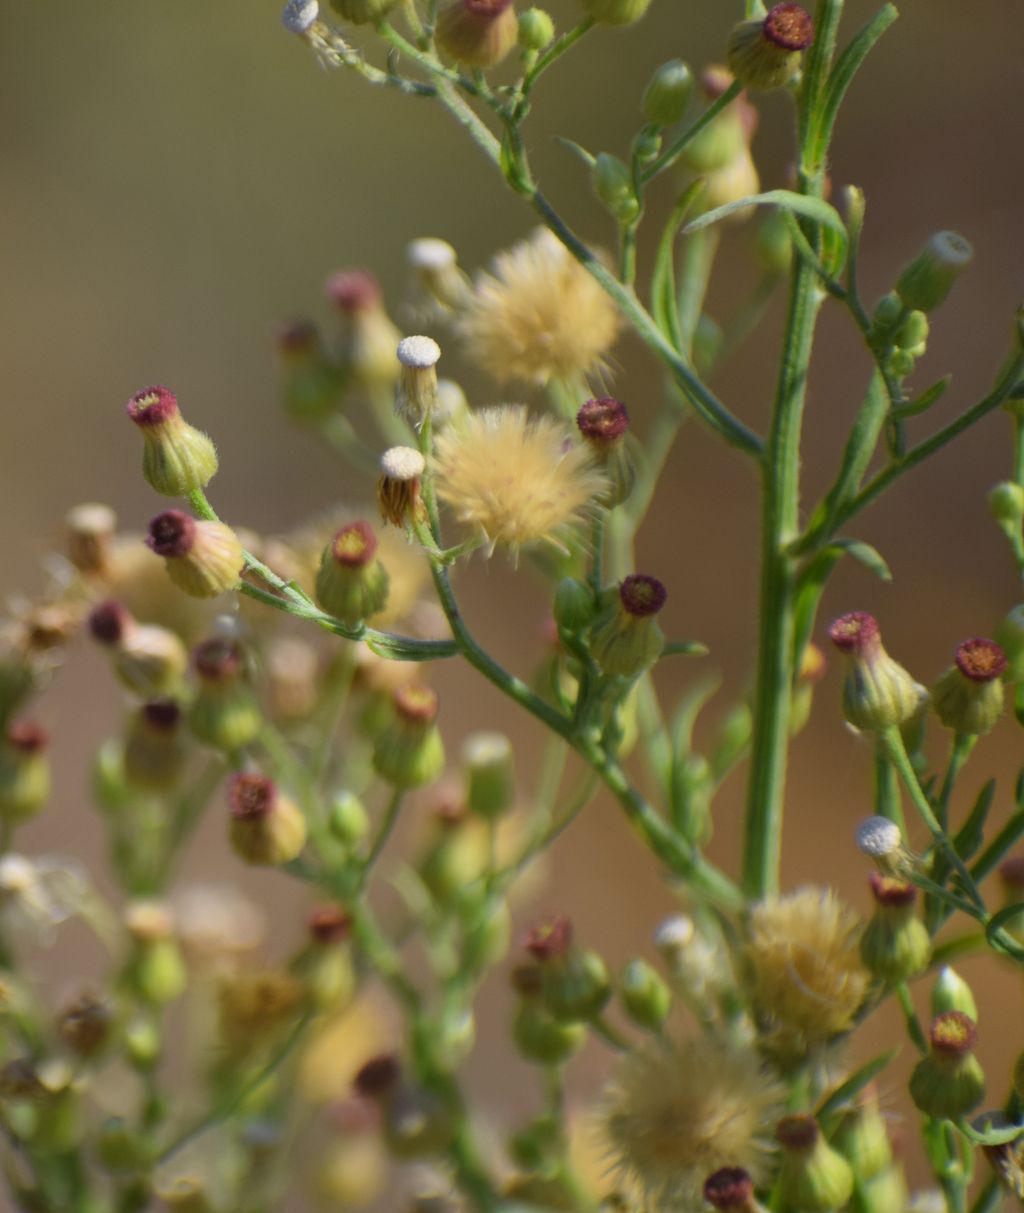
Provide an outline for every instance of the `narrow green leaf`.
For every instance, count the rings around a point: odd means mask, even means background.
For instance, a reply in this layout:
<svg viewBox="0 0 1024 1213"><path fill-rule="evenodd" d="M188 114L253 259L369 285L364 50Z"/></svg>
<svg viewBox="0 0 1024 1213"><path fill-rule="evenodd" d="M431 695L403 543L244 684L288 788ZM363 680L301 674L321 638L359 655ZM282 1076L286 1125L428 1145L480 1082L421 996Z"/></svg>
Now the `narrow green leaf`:
<svg viewBox="0 0 1024 1213"><path fill-rule="evenodd" d="M682 329L678 308L675 273L675 243L681 226L705 184L703 180L698 180L690 185L681 196L669 216L663 229L652 274L651 291L651 311L659 329L669 337L676 349L683 349Z"/></svg>
<svg viewBox="0 0 1024 1213"><path fill-rule="evenodd" d="M985 823L993 802L996 788L996 780L990 778L982 788L966 821L953 839L953 846L962 859L967 860L974 855L983 842Z"/></svg>
<svg viewBox="0 0 1024 1213"><path fill-rule="evenodd" d="M837 1088L820 1106L815 1115L820 1122L850 1103L869 1083L891 1063L900 1052L901 1047L897 1046L882 1053L861 1067Z"/></svg>
<svg viewBox="0 0 1024 1213"><path fill-rule="evenodd" d="M557 142L572 152L590 168L593 169L596 164L597 158L579 143L567 137L561 136L556 136L556 142Z"/></svg>
<svg viewBox="0 0 1024 1213"><path fill-rule="evenodd" d="M413 662L421 662L457 656L460 650L454 640L416 640L399 637L389 637L379 634L366 637L365 642L368 648L377 655L389 660Z"/></svg>
<svg viewBox="0 0 1024 1213"><path fill-rule="evenodd" d="M952 381L952 375L948 374L925 390L913 400L893 411L893 417L898 420L923 413L939 400L945 393Z"/></svg>
<svg viewBox="0 0 1024 1213"><path fill-rule="evenodd" d="M976 1144L984 1146L1000 1145L1015 1141L1024 1135L1024 1124L1006 1123L1006 1115L1000 1112L988 1112L974 1118L972 1122L961 1122L958 1126L961 1132L970 1140Z"/></svg>
<svg viewBox="0 0 1024 1213"><path fill-rule="evenodd" d="M883 581L892 581L892 575L887 563L878 551L871 545L864 541L839 538L834 540L829 544L829 548L839 550L840 554L847 554L859 562Z"/></svg>
<svg viewBox="0 0 1024 1213"><path fill-rule="evenodd" d="M664 647L661 656L666 657L678 655L689 656L706 656L709 652L708 646L700 642L669 642Z"/></svg>
<svg viewBox="0 0 1024 1213"><path fill-rule="evenodd" d="M837 58L826 87L825 99L818 128L817 143L820 148L827 147L838 112L846 93L859 69L874 46L898 17L898 11L893 4L887 3L871 21L853 39Z"/></svg>
<svg viewBox="0 0 1024 1213"><path fill-rule="evenodd" d="M1024 834L1024 807L1014 814L986 848L971 868L971 874L975 881L980 882L987 875L994 870L1006 855Z"/></svg>
<svg viewBox="0 0 1024 1213"><path fill-rule="evenodd" d="M991 947L995 950L1009 956L1018 961L1024 961L1024 945L1012 939L1007 934L1000 935L1001 930L1007 923L1024 914L1024 902L1019 902L1004 908L994 915L988 922L985 929L986 937Z"/></svg>
<svg viewBox="0 0 1024 1213"><path fill-rule="evenodd" d="M752 206L773 205L812 220L840 234L845 238L847 234L842 219L836 209L822 199L780 189L749 196L713 209L693 220L683 229L686 234L711 225L742 209Z"/></svg>

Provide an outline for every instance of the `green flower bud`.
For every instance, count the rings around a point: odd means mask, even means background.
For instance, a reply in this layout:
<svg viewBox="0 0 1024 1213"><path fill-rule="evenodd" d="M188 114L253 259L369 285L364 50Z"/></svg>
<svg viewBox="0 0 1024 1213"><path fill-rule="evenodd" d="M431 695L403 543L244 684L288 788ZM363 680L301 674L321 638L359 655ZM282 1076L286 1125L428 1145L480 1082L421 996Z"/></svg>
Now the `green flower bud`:
<svg viewBox="0 0 1024 1213"><path fill-rule="evenodd" d="M807 1115L786 1116L776 1127L776 1137L783 1151L778 1181L783 1200L791 1207L811 1213L828 1213L842 1208L852 1196L854 1184L853 1172L848 1162L826 1142L815 1120Z"/></svg>
<svg viewBox="0 0 1024 1213"><path fill-rule="evenodd" d="M539 963L542 999L547 1010L558 1019L571 1021L592 1019L601 1012L611 996L612 988L607 968L601 957L593 950L581 948L572 943L572 925L564 916L540 922L532 928L526 939L526 949Z"/></svg>
<svg viewBox="0 0 1024 1213"><path fill-rule="evenodd" d="M199 646L194 653L194 663L199 685L198 691L189 711L189 725L194 735L206 744L230 754L239 751L256 739L264 723L259 704L246 676L244 655L240 646L231 639L213 638Z"/></svg>
<svg viewBox="0 0 1024 1213"><path fill-rule="evenodd" d="M113 737L102 744L95 757L92 774L91 788L93 797L99 807L109 812L115 813L130 808L137 803L138 791L129 784L125 776L123 759L124 749L121 739Z"/></svg>
<svg viewBox="0 0 1024 1213"><path fill-rule="evenodd" d="M519 26L511 0L453 0L438 13L435 36L439 50L457 63L485 69L495 66L508 55L517 44L519 33Z"/></svg>
<svg viewBox="0 0 1024 1213"><path fill-rule="evenodd" d="M900 274L895 290L906 307L928 313L944 302L957 278L967 269L973 258L973 248L965 238L952 231L941 231L932 236L925 248Z"/></svg>
<svg viewBox="0 0 1024 1213"><path fill-rule="evenodd" d="M893 338L896 330L906 314L906 306L896 292L890 292L882 298L876 306L872 319L872 332L874 336Z"/></svg>
<svg viewBox="0 0 1024 1213"><path fill-rule="evenodd" d="M994 485L987 495L989 511L995 521L1006 524L1015 531L1019 532L1024 515L1024 487L1014 482L1006 481Z"/></svg>
<svg viewBox="0 0 1024 1213"><path fill-rule="evenodd" d="M9 827L24 822L42 810L49 798L51 790L51 775L48 754L48 735L41 727L27 720L15 720L8 725L0 741L0 817Z"/></svg>
<svg viewBox="0 0 1024 1213"><path fill-rule="evenodd" d="M386 313L379 284L370 272L357 269L340 271L330 276L325 285L325 293L342 318L343 326L340 354L341 372L364 391L370 392L392 387L398 379L400 369L395 354L401 335ZM351 8L362 7L368 9L389 7L393 0L352 0ZM373 21L380 15L376 13L366 19Z"/></svg>
<svg viewBox="0 0 1024 1213"><path fill-rule="evenodd" d="M497 818L513 807L515 800L515 776L512 744L504 734L493 732L473 733L464 743L462 755L467 777L467 803L470 810L486 818Z"/></svg>
<svg viewBox="0 0 1024 1213"><path fill-rule="evenodd" d="M488 835L481 820L465 816L461 806L444 805L436 816L433 836L417 866L419 876L439 906L464 905L467 898L471 898L474 887L486 871L489 857Z"/></svg>
<svg viewBox="0 0 1024 1213"><path fill-rule="evenodd" d="M239 540L231 528L220 522L193 519L182 511L168 510L154 518L150 523L147 544L156 554L164 558L167 572L171 580L179 589L193 597L205 598L214 597L236 588L245 566L245 556Z"/></svg>
<svg viewBox="0 0 1024 1213"><path fill-rule="evenodd" d="M693 91L694 77L688 65L679 59L673 59L661 65L655 72L644 92L642 100L642 111L646 121L657 127L669 127L681 121L685 114Z"/></svg>
<svg viewBox="0 0 1024 1213"><path fill-rule="evenodd" d="M926 352L930 326L926 312L918 310L909 312L904 318L895 336L895 344L901 349L918 358Z"/></svg>
<svg viewBox="0 0 1024 1213"><path fill-rule="evenodd" d="M357 978L350 944L351 918L337 906L325 905L315 909L308 920L309 942L294 960L291 970L302 982L315 1008L319 1011L336 1014L344 1010L351 1002L356 990Z"/></svg>
<svg viewBox="0 0 1024 1213"><path fill-rule="evenodd" d="M360 519L348 524L337 531L323 551L317 576L315 592L318 603L327 612L348 625L353 626L385 608L389 591L389 576L383 564L376 557L378 542L368 522Z"/></svg>
<svg viewBox="0 0 1024 1213"><path fill-rule="evenodd" d="M283 327L277 337L277 350L279 355L281 392L286 412L297 422L316 424L335 414L342 396L345 381L337 368L330 363L325 354L319 332L314 324L308 321L297 321Z"/></svg>
<svg viewBox="0 0 1024 1213"><path fill-rule="evenodd" d="M635 137L632 144L632 155L640 164L645 165L651 164L660 154L663 144L663 138L659 130L649 127L645 127Z"/></svg>
<svg viewBox="0 0 1024 1213"><path fill-rule="evenodd" d="M369 829L369 816L363 804L355 794L349 791L343 791L336 796L331 806L328 818L328 825L332 835L347 848L355 847L366 837Z"/></svg>
<svg viewBox="0 0 1024 1213"><path fill-rule="evenodd" d="M852 612L834 621L829 630L831 641L848 660L848 668L843 689L843 713L848 722L861 731L880 731L892 725L902 725L914 717L927 694L905 669L890 658L883 648L877 621L867 612Z"/></svg>
<svg viewBox="0 0 1024 1213"><path fill-rule="evenodd" d="M664 636L655 618L667 599L667 591L660 581L648 575L636 574L624 579L616 593L612 592L595 620L591 634L591 651L596 661L606 673L634 679L656 662L664 647Z"/></svg>
<svg viewBox="0 0 1024 1213"><path fill-rule="evenodd" d="M973 1020L962 1012L954 1011L939 1015L933 1022L930 1033L930 1052L914 1067L909 1086L911 1096L918 1109L927 1115L938 1118L958 1119L974 1109L984 1099L985 1087L984 1073L971 1050L976 1038L976 1028Z"/></svg>
<svg viewBox="0 0 1024 1213"><path fill-rule="evenodd" d="M577 426L586 445L605 474L609 486L600 502L609 509L623 503L632 492L636 478L636 458L629 427L628 411L624 403L612 397L603 397L586 401L576 416Z"/></svg>
<svg viewBox="0 0 1024 1213"><path fill-rule="evenodd" d="M645 14L650 4L650 0L582 0L582 5L588 17L599 23L615 26L622 26L632 24L640 20Z"/></svg>
<svg viewBox="0 0 1024 1213"><path fill-rule="evenodd" d="M866 1089L859 1102L846 1110L833 1137L833 1144L850 1164L859 1184L871 1180L892 1166L893 1152L886 1124L880 1110L877 1092L872 1087Z"/></svg>
<svg viewBox="0 0 1024 1213"><path fill-rule="evenodd" d="M949 1012L958 1012L964 1014L977 1025L978 1019L978 1008L969 985L951 966L945 965L941 969L931 994L931 1013L934 1018Z"/></svg>
<svg viewBox="0 0 1024 1213"><path fill-rule="evenodd" d="M608 153L598 153L592 172L592 182L595 194L613 216L621 223L631 223L639 215L640 207L630 170L620 159Z"/></svg>
<svg viewBox="0 0 1024 1213"><path fill-rule="evenodd" d="M133 903L125 912L125 925L132 942L124 978L137 997L154 1006L163 1006L178 999L184 991L187 984L187 971L175 934L173 918L168 907L161 903L148 901Z"/></svg>
<svg viewBox="0 0 1024 1213"><path fill-rule="evenodd" d="M915 915L917 892L913 885L879 872L871 872L870 883L876 905L874 913L861 938L860 951L865 965L874 976L891 984L903 982L923 972L927 967L931 954L931 940L925 924Z"/></svg>
<svg viewBox="0 0 1024 1213"><path fill-rule="evenodd" d="M175 633L166 628L139 624L122 604L114 600L108 600L95 606L87 618L91 636L112 653L114 671L120 682L135 694L148 698L172 696L180 691L188 662L188 656L184 643Z"/></svg>
<svg viewBox="0 0 1024 1213"><path fill-rule="evenodd" d="M158 1025L149 1017L134 1019L126 1028L124 1034L124 1043L126 1059L133 1068L144 1073L152 1071L159 1061L162 1051L162 1037Z"/></svg>
<svg viewBox="0 0 1024 1213"><path fill-rule="evenodd" d="M206 486L217 472L218 462L214 445L208 437L184 421L180 413L176 397L165 387L155 386L143 389L132 397L127 407L128 414L142 432L144 443L143 473L150 486L164 496L181 497Z"/></svg>
<svg viewBox="0 0 1024 1213"><path fill-rule="evenodd" d="M232 848L247 863L259 866L277 866L290 862L300 854L306 842L307 829L303 814L291 799L279 793L272 780L253 774L240 774L233 777L229 786L229 804L231 812L229 835Z"/></svg>
<svg viewBox="0 0 1024 1213"><path fill-rule="evenodd" d="M555 26L552 18L545 10L534 7L522 12L518 19L518 39L520 47L525 51L540 52L552 42L555 36Z"/></svg>
<svg viewBox="0 0 1024 1213"><path fill-rule="evenodd" d="M393 697L395 714L391 724L377 737L373 754L374 769L384 779L396 787L407 788L422 786L433 782L444 772L445 756L441 736L436 724L438 702L436 693L428 687L411 686L398 690Z"/></svg>
<svg viewBox="0 0 1024 1213"><path fill-rule="evenodd" d="M554 618L558 628L573 633L583 632L593 620L596 607L593 593L588 585L574 578L567 577L562 579L556 588L553 609Z"/></svg>
<svg viewBox="0 0 1024 1213"><path fill-rule="evenodd" d="M330 0L331 7L345 20L354 24L368 24L382 19L394 4L396 0Z"/></svg>
<svg viewBox="0 0 1024 1213"><path fill-rule="evenodd" d="M757 123L757 112L742 94L689 141L681 155L681 160L693 173L703 175L721 170L748 152L751 138ZM733 74L723 67L714 66L705 70L699 78L705 102L713 102L733 84Z"/></svg>
<svg viewBox="0 0 1024 1213"><path fill-rule="evenodd" d="M748 88L769 90L786 86L799 72L802 54L813 42L814 28L810 14L798 4L786 2L774 5L765 17L742 22L734 27L729 39L727 56L728 66L736 78Z"/></svg>
<svg viewBox="0 0 1024 1213"><path fill-rule="evenodd" d="M960 733L979 735L989 732L1002 714L1004 700L1002 676L1007 664L1005 654L993 640L974 638L961 644L956 651L955 662L932 688L932 703L942 723L948 728Z"/></svg>
<svg viewBox="0 0 1024 1213"><path fill-rule="evenodd" d="M507 953L511 937L511 916L507 902L501 900L487 912L481 911L472 916L464 925L462 953L463 963L472 968L485 969L498 963Z"/></svg>
<svg viewBox="0 0 1024 1213"><path fill-rule="evenodd" d="M894 1164L887 1167L876 1175L865 1181L858 1179L857 1196L857 1207L864 1213L906 1213L911 1206L910 1195L902 1166Z"/></svg>
<svg viewBox="0 0 1024 1213"><path fill-rule="evenodd" d="M624 1008L631 1019L640 1026L652 1030L659 1030L671 1009L671 992L661 977L648 963L641 959L635 959L627 964L620 977L619 984L620 995Z"/></svg>
<svg viewBox="0 0 1024 1213"><path fill-rule="evenodd" d="M182 728L182 715L180 707L173 700L155 700L143 705L131 718L124 741L123 756L123 771L126 782L137 790L150 793L165 793L177 787L187 767L188 749Z"/></svg>
<svg viewBox="0 0 1024 1213"><path fill-rule="evenodd" d="M551 1014L540 997L541 974L535 967L524 967L513 973L513 981L522 996L513 1023L513 1039L520 1053L529 1060L551 1066L562 1064L570 1059L585 1043L588 1031L583 1023L562 1021Z"/></svg>

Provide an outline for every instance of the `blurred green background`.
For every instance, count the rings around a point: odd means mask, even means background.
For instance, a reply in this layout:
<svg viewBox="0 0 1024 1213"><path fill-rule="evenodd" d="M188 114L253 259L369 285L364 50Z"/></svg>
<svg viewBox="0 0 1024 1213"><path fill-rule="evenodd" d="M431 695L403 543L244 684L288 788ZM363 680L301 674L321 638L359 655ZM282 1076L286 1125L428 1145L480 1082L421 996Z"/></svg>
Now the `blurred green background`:
<svg viewBox="0 0 1024 1213"><path fill-rule="evenodd" d="M218 440L223 464L211 495L227 520L259 530L282 530L337 501L363 498L366 486L280 415L270 334L280 317L307 312L326 319L320 285L332 269L372 266L396 306L408 281L402 254L408 239L437 234L454 242L467 269L529 230L533 220L439 109L318 68L300 42L282 30L277 0L5 4L0 69L4 412L0 483L0 589L7 597L40 585L39 566L69 504L97 498L115 505L125 525L142 526L158 506L139 474L140 442L122 412L129 394L151 381L170 384L190 417ZM953 227L973 240L977 262L934 321L931 348L913 380L919 388L952 370L953 389L913 431L920 434L983 395L1007 347L1024 276L1019 141L1024 93L1020 0L906 0L901 18L855 82L835 143L833 182L860 184L869 199L862 268L866 297L876 298L932 230ZM964 636L986 633L1020 595L1011 561L985 509L984 490L1010 471L1010 425L999 415L912 475L855 530L882 548L896 579L884 586L858 567L840 569L826 600L824 617L858 607L880 615L888 646L924 682L934 678ZM706 640L726 679L722 701L742 687L754 645L756 483L740 459L691 426L680 440L641 543L641 565L670 585L669 634ZM597 32L537 89L531 148L544 189L593 241L611 240L579 164L551 138L557 132L622 155L638 122L638 96L655 65L677 55L697 66L720 57L726 32L742 5L714 0L655 0L647 20L628 32ZM820 687L813 723L794 748L785 882L833 881L866 910L865 872L849 838L870 805L870 756L841 726L835 668ZM538 908L567 910L614 961L647 948L651 928L675 903L640 847L623 846L625 827L612 806L601 802L557 847L554 884ZM55 809L24 833L24 846L100 854L82 775L91 749L114 726L116 697L85 646L42 705L62 758ZM868 376L868 362L845 315L826 307L809 390L806 493L823 488ZM546 604L536 579L480 560L461 579L467 614L481 635L520 670L537 655ZM525 772L540 738L469 672L449 665L437 673L451 745L483 719L514 732ZM774 383L779 307L737 361L717 378L716 389L748 421L763 424ZM981 1056L995 1070L1019 1040L1020 988L993 961L986 966ZM1000 772L997 820L1007 816L1021 735L1009 721L979 746L964 791ZM755 151L766 187L785 185L791 133L785 97L765 97ZM621 341L614 389L642 420L658 400L660 377L633 341ZM724 314L753 283L749 228L727 233L710 310ZM499 1013L482 1022L478 1083L492 1101L503 1099L493 1075L507 1074L518 1103L523 1069L493 1069L505 1022ZM740 780L721 799L714 850L733 855L741 810ZM230 870L219 821L210 821L192 870L222 877ZM287 913L284 881L267 876L253 884ZM700 671L681 662L662 682L668 697ZM673 199L667 182L652 200L652 230ZM850 0L846 28L851 33L875 6ZM476 405L508 398L465 377ZM552 0L560 28L575 20L573 0ZM862 1055L894 1028L885 1018L857 1052ZM607 1058L594 1051L584 1083L603 1072ZM456 356L443 369L462 378Z"/></svg>

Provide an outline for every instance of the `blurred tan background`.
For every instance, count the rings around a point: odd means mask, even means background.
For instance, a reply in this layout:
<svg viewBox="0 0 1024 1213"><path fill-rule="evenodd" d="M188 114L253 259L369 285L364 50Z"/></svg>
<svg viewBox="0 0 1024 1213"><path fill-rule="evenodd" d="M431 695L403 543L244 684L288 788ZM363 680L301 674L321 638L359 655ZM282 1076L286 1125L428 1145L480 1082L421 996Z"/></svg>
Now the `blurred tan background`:
<svg viewBox="0 0 1024 1213"><path fill-rule="evenodd" d="M139 473L139 441L122 412L129 394L148 382L166 382L223 450L213 500L230 522L279 531L334 502L366 494L334 457L288 425L278 409L270 334L280 317L307 311L326 319L320 284L331 269L371 265L395 301L407 284L402 249L413 236L450 238L469 269L531 228L532 219L438 108L318 67L280 24L278 0L87 3L6 4L0 58L0 264L4 408L0 470L0 591L8 596L40 584L39 563L71 503L106 499L128 524L142 526L157 507ZM902 17L856 81L836 138L833 181L863 186L869 202L863 261L865 296L876 298L933 229L954 227L974 242L977 262L934 321L932 347L913 380L920 388L950 369L955 381L946 399L912 431L921 434L983 394L1009 342L1010 321L1024 284L1019 141L1024 103L1020 0L958 0L906 0ZM896 578L885 587L856 565L840 570L826 599L824 617L857 607L879 614L890 650L928 682L966 635L985 634L1020 595L1010 560L985 510L984 490L1009 472L1009 424L998 416L911 476L854 531L882 547ZM670 585L669 634L707 641L733 692L743 685L752 649L756 598L755 481L739 459L694 426L680 440L641 543L642 565ZM610 239L578 163L550 138L564 132L595 150L624 151L638 120L637 98L655 65L677 55L697 66L719 57L727 28L742 6L714 0L655 0L647 21L624 34L598 32L538 89L531 148L546 191L593 240ZM820 687L813 724L794 749L785 881L832 880L865 909L864 872L849 837L870 806L870 757L841 727L835 669ZM642 950L674 899L611 805L601 801L556 849L555 883L538 908L566 910L614 962ZM61 765L55 809L21 838L26 848L69 848L91 859L100 854L83 776L88 753L111 728L116 700L93 653L83 651L42 707L57 735ZM827 307L811 379L806 462L807 495L824 486L869 370L847 317ZM469 621L517 670L530 668L546 607L539 582L496 561L477 563L461 582ZM484 718L515 732L525 771L539 736L468 671L449 666L438 672L450 746ZM744 418L762 424L774 385L780 308L715 388ZM987 963L981 1055L994 1070L1020 1040L1021 985ZM1006 817L1022 736L1010 721L979 746L966 778L964 804L992 769L1002 774L995 816ZM766 97L755 148L766 187L784 185L790 139L786 99ZM622 341L614 388L641 422L657 401L660 379L632 341ZM747 228L727 234L711 310L721 316L754 280ZM714 851L731 864L741 815L740 780L721 798ZM506 1024L498 1013L482 1021L478 1086L498 1100L493 1058ZM211 821L191 870L209 878L226 872L220 821ZM286 913L285 882L267 876L252 884ZM701 671L680 662L663 681L667 697ZM847 34L869 17L875 5L850 0ZM505 1071L518 1104L531 1101L519 1068ZM575 20L573 0L552 0L560 28ZM594 1049L582 1069L596 1079L607 1059ZM671 200L665 187L652 200L653 222ZM884 1025L857 1046L865 1058ZM477 404L496 401L491 389L472 392Z"/></svg>

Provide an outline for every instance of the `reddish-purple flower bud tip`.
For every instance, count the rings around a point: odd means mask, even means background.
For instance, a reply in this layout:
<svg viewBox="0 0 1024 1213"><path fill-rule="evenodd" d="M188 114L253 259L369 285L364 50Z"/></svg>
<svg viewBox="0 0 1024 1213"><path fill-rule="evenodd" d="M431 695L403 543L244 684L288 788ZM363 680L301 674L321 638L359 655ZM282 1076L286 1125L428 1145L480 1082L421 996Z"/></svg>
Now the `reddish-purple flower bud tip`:
<svg viewBox="0 0 1024 1213"><path fill-rule="evenodd" d="M214 637L198 645L193 652L194 667L200 679L207 682L216 682L227 681L237 677L242 670L244 662L244 656L240 645L234 640L224 637Z"/></svg>
<svg viewBox="0 0 1024 1213"><path fill-rule="evenodd" d="M132 622L132 615L122 604L114 600L108 600L97 605L90 613L88 619L89 630L94 639L103 644L116 645L120 643Z"/></svg>
<svg viewBox="0 0 1024 1213"><path fill-rule="evenodd" d="M999 866L998 871L1002 883L1009 889L1024 892L1024 855L1012 857L1006 860Z"/></svg>
<svg viewBox="0 0 1024 1213"><path fill-rule="evenodd" d="M33 721L25 719L20 719L12 722L8 725L6 732L7 743L14 749L25 755L37 753L45 749L49 743L49 735L42 727Z"/></svg>
<svg viewBox="0 0 1024 1213"><path fill-rule="evenodd" d="M750 1174L742 1168L734 1167L723 1167L708 1177L704 1184L703 1191L704 1199L714 1208L720 1210L729 1210L749 1206L754 1194L754 1186Z"/></svg>
<svg viewBox="0 0 1024 1213"><path fill-rule="evenodd" d="M396 691L393 698L394 705L399 718L410 724L430 725L437 717L439 703L437 693L427 686L407 686Z"/></svg>
<svg viewBox="0 0 1024 1213"><path fill-rule="evenodd" d="M785 1117L777 1123L775 1133L777 1141L784 1149L800 1152L810 1151L817 1142L820 1132L817 1123L813 1117L806 1115L794 1115Z"/></svg>
<svg viewBox="0 0 1024 1213"><path fill-rule="evenodd" d="M180 415L177 399L166 387L155 385L144 388L132 396L127 406L127 411L132 420L141 427L154 427L162 425Z"/></svg>
<svg viewBox="0 0 1024 1213"><path fill-rule="evenodd" d="M510 7L512 0L464 0L464 8L475 16L485 18L497 18Z"/></svg>
<svg viewBox="0 0 1024 1213"><path fill-rule="evenodd" d="M349 314L370 310L379 304L381 297L381 289L375 277L367 270L353 269L338 272L330 276L325 285L325 292L328 298L340 311Z"/></svg>
<svg viewBox="0 0 1024 1213"><path fill-rule="evenodd" d="M323 905L315 908L311 913L308 920L309 934L316 943L327 945L341 943L350 936L352 923L351 916L341 907L334 905Z"/></svg>
<svg viewBox="0 0 1024 1213"><path fill-rule="evenodd" d="M642 618L655 615L663 608L668 596L666 587L657 579L650 575L634 574L625 578L618 589L621 604L626 613L635 618Z"/></svg>
<svg viewBox="0 0 1024 1213"><path fill-rule="evenodd" d="M163 732L172 732L180 725L182 713L180 707L175 701L168 699L150 701L142 706L141 714L146 724L156 731Z"/></svg>
<svg viewBox="0 0 1024 1213"><path fill-rule="evenodd" d="M396 1055L389 1053L384 1053L371 1058L360 1067L353 1078L353 1087L358 1094L366 1098L377 1098L387 1095L397 1082L400 1076L400 1065Z"/></svg>
<svg viewBox="0 0 1024 1213"><path fill-rule="evenodd" d="M350 568L361 568L369 564L375 555L378 547L378 541L368 521L359 519L338 530L334 536L331 546L332 555L337 564Z"/></svg>
<svg viewBox="0 0 1024 1213"><path fill-rule="evenodd" d="M877 871L871 871L869 881L872 893L878 905L898 907L912 904L916 900L917 892L916 887L910 883L881 873Z"/></svg>
<svg viewBox="0 0 1024 1213"><path fill-rule="evenodd" d="M765 37L775 45L786 51L792 52L806 50L814 41L814 24L811 16L801 5L789 2L774 5L769 11L765 19L763 28Z"/></svg>
<svg viewBox="0 0 1024 1213"><path fill-rule="evenodd" d="M233 777L229 785L228 799L232 815L238 820L258 820L267 816L273 809L277 795L276 787L271 779L258 775L242 773Z"/></svg>
<svg viewBox="0 0 1024 1213"><path fill-rule="evenodd" d="M546 919L534 925L527 934L524 944L527 951L537 960L544 961L565 955L572 941L573 931L571 921L563 914Z"/></svg>
<svg viewBox="0 0 1024 1213"><path fill-rule="evenodd" d="M959 1057L971 1050L976 1040L977 1030L974 1021L962 1011L950 1011L939 1015L932 1021L929 1037L932 1050L949 1057Z"/></svg>
<svg viewBox="0 0 1024 1213"><path fill-rule="evenodd" d="M297 319L284 322L277 330L275 337L275 343L279 352L284 355L311 353L319 346L319 336L317 328L312 321L305 319Z"/></svg>
<svg viewBox="0 0 1024 1213"><path fill-rule="evenodd" d="M153 518L149 525L149 531L146 542L152 551L161 557L178 558L188 555L194 545L196 533L196 521L183 511L173 509L164 512Z"/></svg>
<svg viewBox="0 0 1024 1213"><path fill-rule="evenodd" d="M629 418L627 408L623 402L611 397L591 399L584 403L577 415L576 422L581 433L586 439L599 443L610 443L622 437L629 430Z"/></svg>
<svg viewBox="0 0 1024 1213"><path fill-rule="evenodd" d="M961 674L975 682L989 682L999 677L1006 669L1007 659L1003 650L995 641L985 638L973 638L962 643L956 651L955 662Z"/></svg>
<svg viewBox="0 0 1024 1213"><path fill-rule="evenodd" d="M846 614L838 618L830 625L829 636L835 647L842 653L852 656L862 656L872 651L880 641L880 631L876 618L869 613L857 611Z"/></svg>

